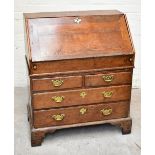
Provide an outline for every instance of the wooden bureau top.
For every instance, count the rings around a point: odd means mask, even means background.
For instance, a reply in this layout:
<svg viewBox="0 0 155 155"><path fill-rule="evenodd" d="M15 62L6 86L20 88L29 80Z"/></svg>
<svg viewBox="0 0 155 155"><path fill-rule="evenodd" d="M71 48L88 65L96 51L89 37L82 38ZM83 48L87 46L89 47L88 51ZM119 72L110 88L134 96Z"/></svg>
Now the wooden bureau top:
<svg viewBox="0 0 155 155"><path fill-rule="evenodd" d="M86 11L72 11L56 12L44 12L30 13L26 13L22 14L24 15L24 18L45 18L56 17L71 16L83 16L98 15L114 15L118 14L119 15L123 14L123 13L117 10L90 10Z"/></svg>
<svg viewBox="0 0 155 155"><path fill-rule="evenodd" d="M47 61L56 60L71 59L93 57L108 56L133 54L134 50L126 18L124 14L118 11L113 10L103 11L81 11L75 12L35 13L25 13L24 15L25 21L26 39L28 55L28 59L33 62Z"/></svg>

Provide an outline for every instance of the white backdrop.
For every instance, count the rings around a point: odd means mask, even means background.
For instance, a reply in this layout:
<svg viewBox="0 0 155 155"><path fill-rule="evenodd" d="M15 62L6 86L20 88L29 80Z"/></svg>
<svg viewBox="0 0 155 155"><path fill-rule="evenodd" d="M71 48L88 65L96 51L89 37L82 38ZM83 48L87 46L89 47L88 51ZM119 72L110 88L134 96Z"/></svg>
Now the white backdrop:
<svg viewBox="0 0 155 155"><path fill-rule="evenodd" d="M140 88L140 38L141 34L140 27L140 0L15 0L15 17L14 21L15 27L15 62L14 66L15 70L15 75L14 79L15 79L14 83L15 87L23 87L27 86L27 76L25 58L24 34L23 27L23 12L44 12L61 11L65 11L92 10L101 10L116 9L126 13L130 28L135 48L136 52L136 56L134 73L133 78L133 87L136 88Z"/></svg>

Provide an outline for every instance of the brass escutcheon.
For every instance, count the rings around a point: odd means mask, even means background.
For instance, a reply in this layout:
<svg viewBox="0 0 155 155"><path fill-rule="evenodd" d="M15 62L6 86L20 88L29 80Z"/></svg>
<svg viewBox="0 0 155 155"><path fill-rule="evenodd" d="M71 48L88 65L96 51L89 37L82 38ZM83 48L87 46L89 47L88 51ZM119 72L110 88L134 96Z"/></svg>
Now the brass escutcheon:
<svg viewBox="0 0 155 155"><path fill-rule="evenodd" d="M86 113L87 111L87 109L85 108L81 108L80 110L80 114L82 114L82 115Z"/></svg>
<svg viewBox="0 0 155 155"><path fill-rule="evenodd" d="M112 82L114 77L113 75L105 75L103 76L102 77L105 82Z"/></svg>
<svg viewBox="0 0 155 155"><path fill-rule="evenodd" d="M66 114L60 114L56 115L52 115L52 118L57 121L60 121L64 119L65 115Z"/></svg>
<svg viewBox="0 0 155 155"><path fill-rule="evenodd" d="M110 115L112 112L112 108L105 108L107 109L102 109L101 112L104 116Z"/></svg>
<svg viewBox="0 0 155 155"><path fill-rule="evenodd" d="M80 97L85 98L85 96L88 94L85 92L80 92Z"/></svg>
<svg viewBox="0 0 155 155"><path fill-rule="evenodd" d="M64 96L56 96L52 97L52 99L53 100L57 103L61 103L64 99Z"/></svg>
<svg viewBox="0 0 155 155"><path fill-rule="evenodd" d="M102 92L102 93L105 98L109 98L112 97L113 93L113 91L106 91Z"/></svg>
<svg viewBox="0 0 155 155"><path fill-rule="evenodd" d="M63 83L64 81L60 79L55 79L57 80L52 80L52 83L54 87L60 87Z"/></svg>
<svg viewBox="0 0 155 155"><path fill-rule="evenodd" d="M74 19L74 21L76 24L80 24L80 23L82 20L81 19L77 17L77 18Z"/></svg>

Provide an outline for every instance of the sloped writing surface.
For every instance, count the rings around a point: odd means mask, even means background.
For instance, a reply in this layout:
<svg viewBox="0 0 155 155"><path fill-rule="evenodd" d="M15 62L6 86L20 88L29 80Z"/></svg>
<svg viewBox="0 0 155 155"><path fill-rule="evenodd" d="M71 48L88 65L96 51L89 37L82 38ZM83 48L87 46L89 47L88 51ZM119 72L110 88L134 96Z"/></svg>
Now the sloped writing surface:
<svg viewBox="0 0 155 155"><path fill-rule="evenodd" d="M85 16L68 17L50 18L37 18L28 20L28 25L30 42L31 52L32 61L43 61L56 60L78 58L90 57L101 56L118 55L125 54L129 54L133 53L133 48L130 41L130 38L125 20L123 15L109 15L103 16L105 15ZM81 20L78 24L75 20Z"/></svg>

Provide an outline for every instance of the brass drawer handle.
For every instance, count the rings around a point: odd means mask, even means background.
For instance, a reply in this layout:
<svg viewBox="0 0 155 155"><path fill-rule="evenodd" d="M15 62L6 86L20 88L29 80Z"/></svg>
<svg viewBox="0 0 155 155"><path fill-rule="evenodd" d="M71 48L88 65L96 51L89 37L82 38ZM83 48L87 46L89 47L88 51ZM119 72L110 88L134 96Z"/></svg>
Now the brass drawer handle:
<svg viewBox="0 0 155 155"><path fill-rule="evenodd" d="M106 91L102 92L102 93L105 98L109 98L112 97L113 93L113 91Z"/></svg>
<svg viewBox="0 0 155 155"><path fill-rule="evenodd" d="M52 80L52 83L54 87L60 87L63 83L64 81L60 79L55 79L57 80Z"/></svg>
<svg viewBox="0 0 155 155"><path fill-rule="evenodd" d="M106 75L102 76L102 77L105 82L112 82L114 78L114 76L112 75Z"/></svg>
<svg viewBox="0 0 155 155"><path fill-rule="evenodd" d="M64 99L64 96L56 96L52 97L52 99L53 100L57 103L61 103Z"/></svg>
<svg viewBox="0 0 155 155"><path fill-rule="evenodd" d="M105 108L107 109L103 109L102 108L101 113L105 116L112 114L112 108Z"/></svg>
<svg viewBox="0 0 155 155"><path fill-rule="evenodd" d="M85 108L81 108L80 110L80 114L83 115L87 112L87 109Z"/></svg>
<svg viewBox="0 0 155 155"><path fill-rule="evenodd" d="M52 117L54 120L59 121L63 120L65 116L65 114L60 114L56 115L53 115Z"/></svg>
<svg viewBox="0 0 155 155"><path fill-rule="evenodd" d="M82 20L81 19L77 17L77 18L74 19L74 21L76 24L80 24L80 23Z"/></svg>

